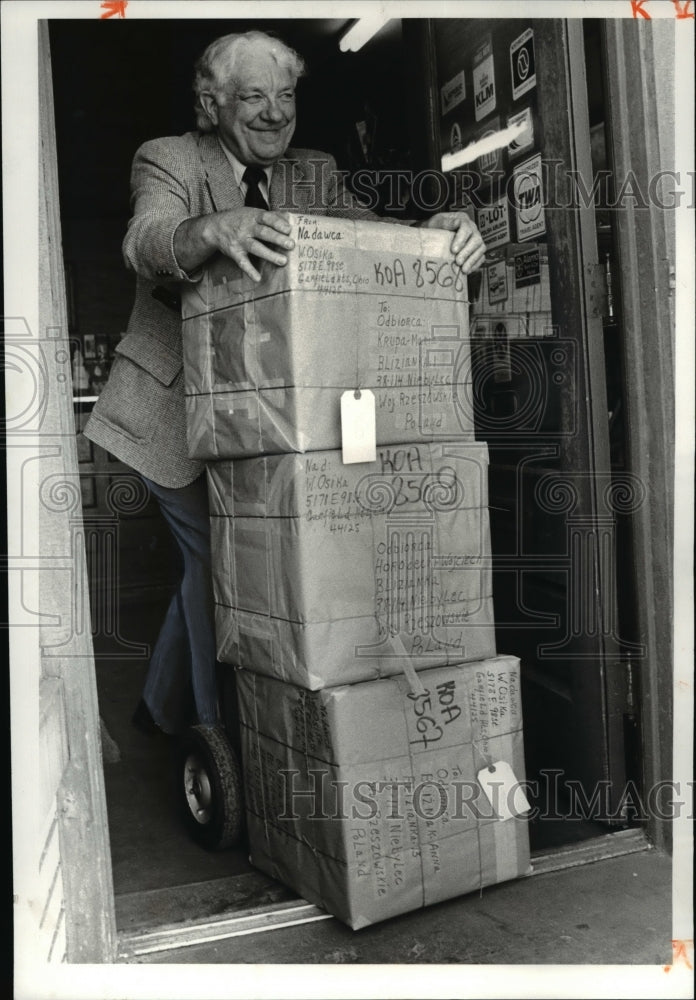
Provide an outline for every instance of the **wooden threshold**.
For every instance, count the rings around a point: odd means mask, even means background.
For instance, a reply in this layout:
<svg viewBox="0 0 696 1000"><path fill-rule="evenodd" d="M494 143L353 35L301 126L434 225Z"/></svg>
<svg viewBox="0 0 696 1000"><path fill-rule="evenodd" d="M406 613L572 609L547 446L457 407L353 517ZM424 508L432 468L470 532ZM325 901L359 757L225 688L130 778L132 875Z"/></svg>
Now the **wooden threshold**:
<svg viewBox="0 0 696 1000"><path fill-rule="evenodd" d="M250 934L260 933L334 918L322 909L292 895L289 891L256 872L249 874L165 889L131 893L116 898L116 908L119 946L117 960L126 962L143 956ZM652 849L642 830L636 829L606 834L580 843L532 854L532 869L524 878L540 875ZM193 904L201 914L197 901L202 902L203 916L156 922L158 914L184 914ZM239 905L242 898L248 900L255 894L268 898L258 905Z"/></svg>

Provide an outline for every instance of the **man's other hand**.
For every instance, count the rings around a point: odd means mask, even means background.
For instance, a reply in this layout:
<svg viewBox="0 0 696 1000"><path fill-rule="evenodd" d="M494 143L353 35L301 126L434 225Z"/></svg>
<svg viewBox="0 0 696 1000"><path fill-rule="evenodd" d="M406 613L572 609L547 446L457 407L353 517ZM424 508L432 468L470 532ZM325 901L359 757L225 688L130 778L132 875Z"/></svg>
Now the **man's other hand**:
<svg viewBox="0 0 696 1000"><path fill-rule="evenodd" d="M246 207L240 207L185 220L177 228L174 235L174 253L179 266L190 275L217 251L229 257L237 263L241 270L257 282L261 279L259 272L250 259L250 255L280 267L287 263L287 254L296 245L290 237L291 227L286 218L278 212Z"/></svg>
<svg viewBox="0 0 696 1000"><path fill-rule="evenodd" d="M435 214L420 225L424 228L437 228L455 232L451 245L451 250L457 263L462 269L467 274L480 268L483 263L486 247L478 228L464 212L443 212Z"/></svg>
<svg viewBox="0 0 696 1000"><path fill-rule="evenodd" d="M260 274L250 259L250 255L280 267L287 264L287 254L278 250L291 251L296 243L290 238L291 226L285 217L277 212L245 207L215 213L207 218L210 226L208 237L214 247L237 263L240 268L255 281L260 281Z"/></svg>

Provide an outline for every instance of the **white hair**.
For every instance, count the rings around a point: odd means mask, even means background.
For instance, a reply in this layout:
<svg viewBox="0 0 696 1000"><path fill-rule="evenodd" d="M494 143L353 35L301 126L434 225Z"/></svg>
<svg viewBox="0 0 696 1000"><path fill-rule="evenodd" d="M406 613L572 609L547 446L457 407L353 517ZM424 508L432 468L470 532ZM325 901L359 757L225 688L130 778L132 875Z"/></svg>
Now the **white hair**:
<svg viewBox="0 0 696 1000"><path fill-rule="evenodd" d="M247 50L251 47L260 48L273 57L280 66L287 67L297 80L306 73L305 61L291 48L278 38L260 31L253 30L243 33L228 34L211 42L196 62L193 86L195 97L194 106L197 128L203 132L213 131L214 126L200 99L201 92L211 92L217 97L233 76L236 59L242 50Z"/></svg>

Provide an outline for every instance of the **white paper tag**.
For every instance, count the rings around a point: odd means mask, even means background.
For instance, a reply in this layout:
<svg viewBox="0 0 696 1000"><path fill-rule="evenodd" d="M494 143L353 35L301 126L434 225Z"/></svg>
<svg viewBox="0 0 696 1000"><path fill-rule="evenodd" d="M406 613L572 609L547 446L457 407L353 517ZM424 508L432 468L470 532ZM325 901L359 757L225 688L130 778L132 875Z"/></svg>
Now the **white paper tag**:
<svg viewBox="0 0 696 1000"><path fill-rule="evenodd" d="M497 761L477 772L477 779L499 819L504 820L526 813L531 809L523 788L517 780L510 765L504 761Z"/></svg>
<svg viewBox="0 0 696 1000"><path fill-rule="evenodd" d="M376 460L376 414L374 393L368 389L357 389L344 392L341 397L342 460L344 464L372 462Z"/></svg>

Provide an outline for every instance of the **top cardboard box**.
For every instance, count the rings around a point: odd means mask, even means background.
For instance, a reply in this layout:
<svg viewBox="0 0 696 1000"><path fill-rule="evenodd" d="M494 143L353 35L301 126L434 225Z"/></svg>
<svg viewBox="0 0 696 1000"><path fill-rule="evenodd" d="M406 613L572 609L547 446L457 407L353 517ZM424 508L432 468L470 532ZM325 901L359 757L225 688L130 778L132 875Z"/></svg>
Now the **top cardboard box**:
<svg viewBox="0 0 696 1000"><path fill-rule="evenodd" d="M474 439L466 277L455 264L449 249L452 233L407 226L288 214L296 246L284 268L261 262L262 281L254 284L229 258L213 258L200 282L184 289L182 308L189 453L194 457L210 460L341 448L340 397L345 390L371 389L376 397L377 444L420 443Z"/></svg>

